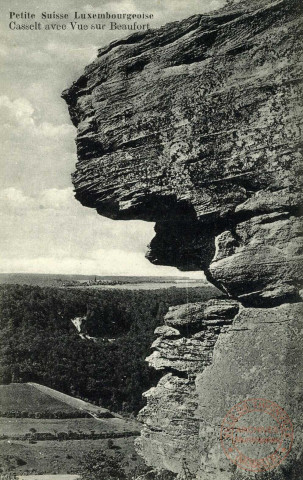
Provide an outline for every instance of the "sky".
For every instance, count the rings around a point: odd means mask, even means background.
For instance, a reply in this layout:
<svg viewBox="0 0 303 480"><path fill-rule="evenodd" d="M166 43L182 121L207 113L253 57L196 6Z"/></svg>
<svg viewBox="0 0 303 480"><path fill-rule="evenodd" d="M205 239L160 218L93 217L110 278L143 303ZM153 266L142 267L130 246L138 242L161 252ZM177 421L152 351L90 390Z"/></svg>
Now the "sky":
<svg viewBox="0 0 303 480"><path fill-rule="evenodd" d="M144 257L148 244L154 235L153 223L138 221L115 221L99 216L95 210L84 207L74 199L71 177L77 159L75 142L76 130L71 123L66 104L61 98L61 92L80 76L85 66L96 58L97 49L116 39L128 35L123 31L106 29L101 31L92 30L82 31L68 28L64 31L13 30L9 28L10 14L34 13L38 22L42 12L69 13L69 19L64 21L52 20L48 22L61 25L72 20L75 11L82 13L154 13L154 18L148 21L152 28L199 13L205 13L225 5L225 0L120 0L115 1L97 0L54 0L50 3L45 0L2 0L0 20L0 124L0 219L1 223L0 246L1 257L0 272L16 272L113 275L185 275L174 268L154 266ZM13 17L18 24L27 24L35 21ZM200 272L192 276L203 276ZM91 20L87 23L101 22Z"/></svg>

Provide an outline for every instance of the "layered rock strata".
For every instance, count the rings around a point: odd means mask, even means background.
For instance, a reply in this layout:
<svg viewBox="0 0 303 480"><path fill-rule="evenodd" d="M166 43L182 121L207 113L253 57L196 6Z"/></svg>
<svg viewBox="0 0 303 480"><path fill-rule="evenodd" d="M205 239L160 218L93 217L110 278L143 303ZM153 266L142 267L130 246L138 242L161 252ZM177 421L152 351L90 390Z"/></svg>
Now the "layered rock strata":
<svg viewBox="0 0 303 480"><path fill-rule="evenodd" d="M151 388L145 395L147 399L147 405L140 413L139 418L145 425L137 444L138 448L149 464L179 473L186 469L190 472L196 472L200 461L199 437L200 419L198 415L199 399L195 384L197 374L212 364L213 350L219 336L226 333L239 309L238 302L226 299L170 307L165 319L165 325L157 328L155 332L159 337L152 345L153 353L146 359L151 366L166 373L156 387Z"/></svg>
<svg viewBox="0 0 303 480"><path fill-rule="evenodd" d="M247 304L255 303L256 297L265 305L278 304L290 296L293 301L297 300L298 282L297 266L301 251L296 219L302 202L299 194L302 184L301 166L302 90L302 62L300 38L302 24L300 20L301 2L297 0L264 1L247 2L209 15L196 15L182 22L170 24L160 29L136 34L100 50L97 58L74 85L63 94L68 104L72 120L78 129L77 142L79 161L73 179L77 199L106 216L119 219L135 218L156 221L156 238L151 242L149 257L153 263L175 265L183 269L204 269L214 282L236 297L244 294ZM281 225L292 245L282 248L267 243L269 235L275 243L274 233ZM251 269L249 282L244 276L247 269ZM241 288L234 284L237 277L241 278ZM220 259L213 261L217 246ZM235 269L238 275L225 275ZM263 232L255 222L264 224Z"/></svg>
<svg viewBox="0 0 303 480"><path fill-rule="evenodd" d="M299 342L302 329L301 297L302 293L302 94L302 3L297 0L252 0L238 3L207 15L199 15L117 41L99 50L98 57L63 95L68 104L72 121L77 128L78 161L73 178L77 200L110 218L155 221L156 235L149 246L148 257L154 264L173 265L184 270L203 270L210 281L226 294L225 300L179 306L169 312L155 342L148 362L164 374L158 385L146 394L147 404L140 415L145 425L138 446L147 463L156 468L173 470L182 478L210 480L266 479L266 473L248 473L227 459L220 445L220 425L226 413L234 404L253 396L278 402L292 418L296 434L293 447L287 459L270 474L271 480L299 479L302 466L299 446L302 410L300 399L302 350Z"/></svg>

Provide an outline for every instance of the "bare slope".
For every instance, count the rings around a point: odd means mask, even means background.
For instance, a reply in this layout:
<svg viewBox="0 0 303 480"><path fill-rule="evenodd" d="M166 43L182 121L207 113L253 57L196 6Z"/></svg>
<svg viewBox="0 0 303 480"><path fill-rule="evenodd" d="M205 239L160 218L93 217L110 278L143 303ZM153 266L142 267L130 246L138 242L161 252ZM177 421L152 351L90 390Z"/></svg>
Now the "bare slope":
<svg viewBox="0 0 303 480"><path fill-rule="evenodd" d="M42 413L46 411L54 412L75 413L76 408L70 404L64 402L59 399L46 394L33 386L29 384L12 383L8 385L0 385L0 412L4 414L10 411L20 412L25 411L32 413Z"/></svg>
<svg viewBox="0 0 303 480"><path fill-rule="evenodd" d="M28 385L41 392L47 396L50 397L56 401L59 401L70 407L83 411L87 412L96 418L103 417L103 418L116 416L108 410L104 408L96 406L92 404L60 392L58 391L42 385L34 383L28 383Z"/></svg>

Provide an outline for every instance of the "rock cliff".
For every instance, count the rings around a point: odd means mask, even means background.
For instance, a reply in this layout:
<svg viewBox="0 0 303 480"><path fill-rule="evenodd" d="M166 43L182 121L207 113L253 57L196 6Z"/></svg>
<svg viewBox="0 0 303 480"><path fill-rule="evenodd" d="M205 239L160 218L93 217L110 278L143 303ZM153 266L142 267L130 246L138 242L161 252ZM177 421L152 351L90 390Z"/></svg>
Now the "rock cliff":
<svg viewBox="0 0 303 480"><path fill-rule="evenodd" d="M172 265L184 270L203 270L209 280L226 294L226 299L186 305L171 309L159 329L148 361L155 368L164 371L158 386L146 392L147 405L140 414L144 426L138 446L147 463L155 468L172 470L182 478L196 478L202 480L240 480L248 478L268 479L266 472L252 473L229 461L220 445L220 425L228 410L241 401L251 397L264 398L281 405L292 419L295 430L294 444L287 458L270 473L271 480L299 479L303 468L299 444L302 425L302 405L300 401L302 350L299 343L302 330L302 170L302 42L301 0L252 0L238 3L207 15L196 15L186 20L169 24L159 29L137 33L99 50L98 57L63 95L77 131L78 161L73 179L77 199L84 205L97 209L100 214L116 219L139 219L156 222L156 235L150 244L147 256L155 264Z"/></svg>

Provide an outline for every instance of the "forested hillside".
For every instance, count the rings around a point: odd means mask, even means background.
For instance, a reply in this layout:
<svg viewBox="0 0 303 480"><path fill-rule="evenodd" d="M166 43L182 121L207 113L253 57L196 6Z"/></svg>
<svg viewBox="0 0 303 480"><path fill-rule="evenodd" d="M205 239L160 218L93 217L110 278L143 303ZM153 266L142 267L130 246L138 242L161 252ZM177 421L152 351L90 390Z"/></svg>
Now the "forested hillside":
<svg viewBox="0 0 303 480"><path fill-rule="evenodd" d="M154 338L154 329L163 322L163 317L169 306L189 302L207 299L219 293L213 287L183 289L175 288L150 291L131 291L45 288L20 285L3 285L0 289L0 382L4 384L15 382L36 382L87 400L119 412L136 413L143 405L142 393L150 388L157 380L157 372L149 368L144 360L150 351L150 346ZM96 341L81 338L71 320L77 317L86 317L86 330L89 335L98 337Z"/></svg>

